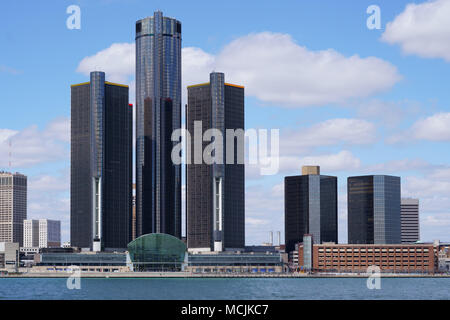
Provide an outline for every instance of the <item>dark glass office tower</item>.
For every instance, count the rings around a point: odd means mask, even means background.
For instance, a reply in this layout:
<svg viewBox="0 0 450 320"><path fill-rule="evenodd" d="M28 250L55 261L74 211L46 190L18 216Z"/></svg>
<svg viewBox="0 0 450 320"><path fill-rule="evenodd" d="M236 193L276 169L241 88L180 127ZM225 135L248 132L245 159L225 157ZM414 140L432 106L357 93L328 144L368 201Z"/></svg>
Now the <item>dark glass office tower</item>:
<svg viewBox="0 0 450 320"><path fill-rule="evenodd" d="M400 207L401 199L401 182L399 177L381 175L348 177L348 244L401 244L401 211Z"/></svg>
<svg viewBox="0 0 450 320"><path fill-rule="evenodd" d="M188 103L186 107L186 127L193 140L195 134L203 134L210 129L218 129L222 134L223 154L213 151L216 161L212 164L208 164L201 156L211 141L217 141L216 136L198 146L193 142L187 149L186 183L187 242L189 250L200 251L216 251L240 249L245 248L245 180L243 151L244 153L244 87L230 84L224 82L224 73L210 73L210 83L188 86ZM229 146L225 142L228 128L233 132L233 138L228 140Z"/></svg>
<svg viewBox="0 0 450 320"><path fill-rule="evenodd" d="M295 244L303 241L303 235L308 234L313 235L313 240L316 245L325 242L338 242L337 199L337 177L321 175L319 167L303 167L304 174L297 176L291 176L285 177L285 236L286 252L292 252L295 248ZM317 168L312 171L311 168Z"/></svg>
<svg viewBox="0 0 450 320"><path fill-rule="evenodd" d="M165 233L181 238L181 165L174 165L171 159L171 151L176 142L171 142L171 135L174 130L181 128L181 23L173 18L163 17L162 12L156 11L153 16L143 19L136 22L136 105L137 109L136 120L136 225L136 237L149 233Z"/></svg>
<svg viewBox="0 0 450 320"><path fill-rule="evenodd" d="M131 239L132 169L132 109L128 103L128 86L106 82L104 72L92 72L90 76L90 82L78 84L71 86L71 245L77 247L90 248L96 251L102 250L126 248Z"/></svg>

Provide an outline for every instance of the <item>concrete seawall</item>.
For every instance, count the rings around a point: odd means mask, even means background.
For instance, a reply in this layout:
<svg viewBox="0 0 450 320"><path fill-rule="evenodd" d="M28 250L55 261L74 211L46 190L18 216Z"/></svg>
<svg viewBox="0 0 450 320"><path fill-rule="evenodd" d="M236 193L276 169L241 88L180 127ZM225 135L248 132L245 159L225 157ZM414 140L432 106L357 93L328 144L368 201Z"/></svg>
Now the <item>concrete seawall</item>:
<svg viewBox="0 0 450 320"><path fill-rule="evenodd" d="M294 274L290 273L272 274L227 274L205 273L169 272L81 272L81 278L366 278L370 275L364 274ZM13 273L0 276L0 278L67 278L72 274L67 272L29 272L27 273ZM450 278L450 274L381 274L381 278Z"/></svg>

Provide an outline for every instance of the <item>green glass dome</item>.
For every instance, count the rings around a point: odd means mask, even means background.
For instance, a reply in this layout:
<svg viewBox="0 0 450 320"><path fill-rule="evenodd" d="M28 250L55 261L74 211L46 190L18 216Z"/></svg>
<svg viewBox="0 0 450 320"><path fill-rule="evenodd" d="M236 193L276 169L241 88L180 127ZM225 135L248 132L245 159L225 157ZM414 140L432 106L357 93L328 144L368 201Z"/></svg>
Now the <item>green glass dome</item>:
<svg viewBox="0 0 450 320"><path fill-rule="evenodd" d="M137 271L174 271L181 270L184 263L187 250L185 243L173 236L166 234L154 233L140 236L128 244L128 249L130 258L133 264L133 268Z"/></svg>

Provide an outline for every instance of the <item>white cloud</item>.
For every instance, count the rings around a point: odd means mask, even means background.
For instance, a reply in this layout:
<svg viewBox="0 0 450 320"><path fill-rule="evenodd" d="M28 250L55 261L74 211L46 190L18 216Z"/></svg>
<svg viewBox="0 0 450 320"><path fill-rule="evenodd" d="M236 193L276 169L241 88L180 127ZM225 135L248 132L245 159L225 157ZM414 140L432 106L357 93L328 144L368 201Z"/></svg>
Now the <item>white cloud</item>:
<svg viewBox="0 0 450 320"><path fill-rule="evenodd" d="M329 154L314 156L310 156L299 159L302 165L320 165L322 174L327 174L327 172L346 171L350 171L359 169L361 165L361 161L350 152L345 150L335 154Z"/></svg>
<svg viewBox="0 0 450 320"><path fill-rule="evenodd" d="M20 131L16 131L7 129L0 129L0 167L7 167L9 160L9 153L11 149L11 157L13 168L19 168L30 167L42 163L50 162L54 161L67 160L69 155L70 127L70 120L67 118L58 118L49 123L42 131L35 124ZM9 141L11 141L11 148L9 146Z"/></svg>
<svg viewBox="0 0 450 320"><path fill-rule="evenodd" d="M69 192L70 188L70 173L68 169L56 175L42 174L35 176L30 177L28 181L28 187L30 191L35 192L49 193L50 192Z"/></svg>
<svg viewBox="0 0 450 320"><path fill-rule="evenodd" d="M271 188L268 188L262 185L247 187L246 192L245 204L246 206L246 245L261 244L269 241L269 232L273 230L275 238L276 231L281 231L281 235L282 243L284 243L284 182Z"/></svg>
<svg viewBox="0 0 450 320"><path fill-rule="evenodd" d="M183 88L189 85L201 83L209 81L209 73L212 72L215 64L215 59L214 55L209 54L203 51L202 49L193 47L182 48L182 62Z"/></svg>
<svg viewBox="0 0 450 320"><path fill-rule="evenodd" d="M312 51L295 43L289 34L262 32L241 37L228 44L215 56L195 47L183 48L182 55L183 96L187 85L209 81L209 73L214 70L224 72L228 82L234 82L246 86L246 93L264 102L289 107L309 106L343 102L349 99L369 96L389 89L401 79L396 67L386 61L373 57L362 58L356 55L347 57L332 49L320 51ZM82 60L76 70L87 75L91 71L97 69L105 71L108 79L125 82L134 74L135 51L133 43L115 43L108 48Z"/></svg>
<svg viewBox="0 0 450 320"><path fill-rule="evenodd" d="M247 94L254 96L264 102L293 107L339 103L352 98L369 96L389 89L401 79L396 67L385 61L374 57L362 58L357 55L347 57L332 49L317 51L312 51L296 43L289 34L265 32L256 34L252 34L236 39L226 46L219 54L216 59L217 70L224 71L228 80L246 85Z"/></svg>
<svg viewBox="0 0 450 320"><path fill-rule="evenodd" d="M62 241L70 241L70 200L69 196L70 188L70 172L69 168L57 172L54 174L41 174L33 176L29 176L28 181L28 219L39 219L43 218L48 219L60 220L61 222Z"/></svg>
<svg viewBox="0 0 450 320"><path fill-rule="evenodd" d="M407 142L413 140L440 141L450 141L450 113L438 113L423 119L419 120L414 123L409 129L404 132L391 136L386 140L390 143Z"/></svg>
<svg viewBox="0 0 450 320"><path fill-rule="evenodd" d="M418 171L416 170L426 171L432 169L433 165L424 160L420 159L402 159L400 160L393 160L382 163L372 165L368 165L363 168L363 172L368 174L379 173L383 174L392 173L398 174L399 172L412 171Z"/></svg>
<svg viewBox="0 0 450 320"><path fill-rule="evenodd" d="M441 179L450 180L450 168L440 168L435 170L434 171L434 172L430 174L430 177L434 179Z"/></svg>
<svg viewBox="0 0 450 320"><path fill-rule="evenodd" d="M414 54L426 58L442 58L450 62L450 18L450 1L446 0L439 0L435 1L429 1L419 4L408 4L403 12L396 17L393 21L387 24L386 29L382 36L382 40L388 43L400 45L404 53L409 54Z"/></svg>
<svg viewBox="0 0 450 320"><path fill-rule="evenodd" d="M303 150L306 148L310 148L324 146L347 145L361 145L373 143L376 138L376 129L374 124L365 120L357 119L343 119L332 119L324 121L307 128L294 131L283 131L280 139L281 151L284 154L290 154L294 153L298 150Z"/></svg>
<svg viewBox="0 0 450 320"><path fill-rule="evenodd" d="M442 169L437 169L433 173L421 177L415 176L408 176L402 180L402 197L411 197L420 199L420 214L421 236L421 240L428 240L439 239L443 241L450 241L449 227L450 225L450 199L449 195L450 185L450 181L449 176L440 176L436 174Z"/></svg>
<svg viewBox="0 0 450 320"><path fill-rule="evenodd" d="M412 131L416 139L428 140L435 141L450 141L450 113L439 113L425 119L417 121L412 127Z"/></svg>
<svg viewBox="0 0 450 320"><path fill-rule="evenodd" d="M446 180L439 180L426 177L409 176L403 179L402 186L404 187L403 192L404 195L414 197L447 197L449 193L450 189L450 181Z"/></svg>
<svg viewBox="0 0 450 320"><path fill-rule="evenodd" d="M3 143L8 142L9 144L9 139L13 136L19 132L15 130L5 129L0 129L0 144Z"/></svg>
<svg viewBox="0 0 450 320"><path fill-rule="evenodd" d="M398 124L408 119L412 116L416 116L420 110L420 104L417 102L405 100L397 101L384 101L377 99L366 99L366 100L358 102L354 104L350 104L350 106L356 107L357 113L359 117L373 121L379 121L384 126L391 128L396 128Z"/></svg>
<svg viewBox="0 0 450 320"><path fill-rule="evenodd" d="M303 157L297 156L279 156L279 170L274 174L293 175L301 174L301 167L307 165L316 165L321 167L321 172L324 174L329 174L344 171L358 170L361 166L361 161L350 152L346 150L343 150L337 153L323 154ZM261 173L261 167L267 167L260 164L256 165L246 165L245 169L246 171L246 178L251 180L256 179L261 179L264 177ZM264 159L264 164L268 163L268 159Z"/></svg>
<svg viewBox="0 0 450 320"><path fill-rule="evenodd" d="M79 63L77 71L88 76L91 71L105 71L108 80L123 83L129 83L129 77L135 73L135 47L134 43L113 43L110 47L100 51L94 55L86 57Z"/></svg>
<svg viewBox="0 0 450 320"><path fill-rule="evenodd" d="M301 169L301 165L313 164L320 165L324 171L332 172L341 171L355 170L359 169L361 165L360 160L349 151L345 150L335 153L328 153L314 154L315 150L322 147L346 147L356 145L365 145L373 143L376 139L376 129L374 125L366 120L356 119L331 119L316 124L307 128L302 128L295 130L280 130L279 155L279 169L278 173L289 174L297 174ZM269 153L269 159L264 159L257 165L246 165L246 177L250 179L262 179L261 172L261 167L267 167L269 163L273 163L274 160Z"/></svg>

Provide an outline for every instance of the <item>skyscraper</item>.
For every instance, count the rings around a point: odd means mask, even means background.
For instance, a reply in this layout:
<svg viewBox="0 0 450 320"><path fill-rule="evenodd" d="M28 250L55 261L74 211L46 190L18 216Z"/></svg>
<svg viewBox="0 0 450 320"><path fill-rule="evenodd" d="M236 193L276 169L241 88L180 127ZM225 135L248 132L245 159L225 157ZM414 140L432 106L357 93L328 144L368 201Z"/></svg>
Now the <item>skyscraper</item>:
<svg viewBox="0 0 450 320"><path fill-rule="evenodd" d="M156 11L153 17L148 17L136 22L136 105L137 109L136 120L136 209L137 237L149 233L165 233L181 238L181 165L172 163L171 152L175 142L171 141L172 131L181 127L181 23L173 18L163 17L162 12Z"/></svg>
<svg viewBox="0 0 450 320"><path fill-rule="evenodd" d="M27 217L27 177L21 174L17 173L0 172L0 242L15 242L22 246L23 244L23 222Z"/></svg>
<svg viewBox="0 0 450 320"><path fill-rule="evenodd" d="M76 247L91 248L96 251L107 249L115 249L126 248L131 239L132 171L132 109L128 103L128 86L106 82L104 72L95 71L90 73L90 82L78 84L71 86L71 245Z"/></svg>
<svg viewBox="0 0 450 320"><path fill-rule="evenodd" d="M285 177L285 238L286 252L292 252L295 248L295 244L303 241L304 235L310 234L315 244L319 244L325 242L338 242L337 215L337 177L320 175L320 168L316 166L308 166L302 168L302 175Z"/></svg>
<svg viewBox="0 0 450 320"><path fill-rule="evenodd" d="M400 186L400 177L381 175L372 175L368 176L348 177L348 240L349 244L397 244L401 243L401 229L400 206L401 193Z"/></svg>
<svg viewBox="0 0 450 320"><path fill-rule="evenodd" d="M401 200L401 237L402 243L414 243L420 240L419 212L419 199L403 198Z"/></svg>
<svg viewBox="0 0 450 320"><path fill-rule="evenodd" d="M194 142L191 150L187 150L186 183L187 244L189 249L199 251L216 251L242 249L245 245L245 179L243 158L244 142L244 87L224 82L224 74L215 72L210 74L210 83L188 86L188 103L186 107L186 128L193 138L196 126L202 126L199 130L202 135L209 129L218 129L222 136L223 153L214 150L215 163L209 164L202 157L205 148L212 142L203 142L197 147ZM240 130L241 136L237 133L231 140L226 141L228 129ZM234 153L229 155L229 146ZM227 156L233 160L228 163ZM219 141L214 137L214 143Z"/></svg>

